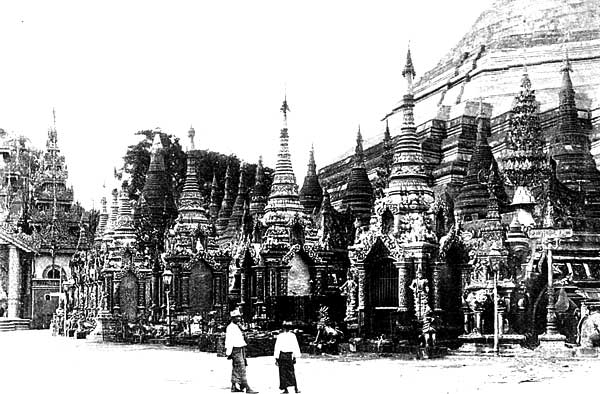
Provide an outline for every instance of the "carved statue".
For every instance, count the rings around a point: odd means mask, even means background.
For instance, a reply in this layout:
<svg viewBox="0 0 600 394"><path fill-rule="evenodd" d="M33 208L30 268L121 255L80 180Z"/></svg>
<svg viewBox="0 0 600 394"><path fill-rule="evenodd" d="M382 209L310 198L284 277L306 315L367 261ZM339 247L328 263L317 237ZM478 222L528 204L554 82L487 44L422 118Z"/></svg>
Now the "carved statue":
<svg viewBox="0 0 600 394"><path fill-rule="evenodd" d="M342 294L346 296L346 314L345 321L352 321L356 319L357 296L358 286L354 279L354 276L351 270L348 270L348 278L346 282L339 288L341 290Z"/></svg>
<svg viewBox="0 0 600 394"><path fill-rule="evenodd" d="M322 306L319 311L319 320L317 324L317 334L313 344L319 351L329 353L335 353L337 350L337 345L343 338L343 333L338 328L331 325L331 321L329 315L327 306Z"/></svg>
<svg viewBox="0 0 600 394"><path fill-rule="evenodd" d="M416 274L416 278L411 282L410 288L413 292L414 297L415 309L416 316L419 321L423 319L428 308L430 309L428 302L429 287L427 279L423 278L422 272L420 267L419 267Z"/></svg>

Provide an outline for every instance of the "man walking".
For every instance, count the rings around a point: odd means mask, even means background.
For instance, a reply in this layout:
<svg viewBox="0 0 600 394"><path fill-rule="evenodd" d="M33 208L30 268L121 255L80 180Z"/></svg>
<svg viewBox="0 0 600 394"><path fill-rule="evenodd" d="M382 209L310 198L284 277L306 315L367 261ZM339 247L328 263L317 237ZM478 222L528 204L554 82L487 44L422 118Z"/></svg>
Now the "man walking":
<svg viewBox="0 0 600 394"><path fill-rule="evenodd" d="M230 313L231 321L226 330L225 346L227 358L232 360L232 372L231 381L232 383L231 392L243 392L245 388L246 393L259 393L251 389L247 382L246 373L246 368L247 364L246 357L246 347L247 345L239 325L241 318L241 313L236 309Z"/></svg>
<svg viewBox="0 0 600 394"><path fill-rule="evenodd" d="M296 393L301 393L298 389L297 384L294 365L296 361L301 355L297 339L294 333L290 332L291 322L283 322L283 330L277 337L274 352L275 362L279 369L279 377L280 383L279 388L284 391L281 393L288 393L288 387L293 386Z"/></svg>

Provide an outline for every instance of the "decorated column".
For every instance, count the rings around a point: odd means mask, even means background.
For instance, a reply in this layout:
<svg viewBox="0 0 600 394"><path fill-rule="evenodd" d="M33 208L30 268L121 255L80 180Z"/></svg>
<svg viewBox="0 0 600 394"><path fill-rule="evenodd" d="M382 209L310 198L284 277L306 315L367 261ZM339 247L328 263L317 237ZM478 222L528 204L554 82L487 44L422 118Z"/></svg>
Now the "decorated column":
<svg viewBox="0 0 600 394"><path fill-rule="evenodd" d="M14 245L8 244L9 251L8 272L8 308L7 312L9 318L17 318L21 317L20 314L22 300L21 299L21 268L19 258L19 253L17 249Z"/></svg>

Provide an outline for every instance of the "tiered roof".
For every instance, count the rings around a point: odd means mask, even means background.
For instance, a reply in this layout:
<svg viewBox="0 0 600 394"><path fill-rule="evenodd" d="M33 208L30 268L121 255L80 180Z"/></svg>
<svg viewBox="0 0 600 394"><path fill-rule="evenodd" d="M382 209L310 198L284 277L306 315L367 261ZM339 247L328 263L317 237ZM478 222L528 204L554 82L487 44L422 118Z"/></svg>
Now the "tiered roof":
<svg viewBox="0 0 600 394"><path fill-rule="evenodd" d="M425 163L416 131L413 109L414 107L413 80L415 73L409 48L407 55L406 65L402 73L406 81L406 93L403 97L401 108L403 115L403 121L396 147L388 191L389 201L394 204L398 204L407 209L416 210L426 210L434 200L432 191L428 184L429 178L425 168Z"/></svg>
<svg viewBox="0 0 600 394"><path fill-rule="evenodd" d="M366 170L364 162L363 141L359 126L357 136L355 154L353 160L353 166L349 174L346 192L342 201L344 206L350 208L357 219L364 225L368 224L371 214L373 203L373 189Z"/></svg>

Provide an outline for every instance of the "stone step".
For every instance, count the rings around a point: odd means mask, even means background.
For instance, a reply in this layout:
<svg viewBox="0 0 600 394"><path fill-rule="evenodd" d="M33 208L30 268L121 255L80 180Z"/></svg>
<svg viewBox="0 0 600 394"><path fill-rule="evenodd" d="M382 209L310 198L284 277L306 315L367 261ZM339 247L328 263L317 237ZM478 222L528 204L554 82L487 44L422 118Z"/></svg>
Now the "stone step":
<svg viewBox="0 0 600 394"><path fill-rule="evenodd" d="M22 319L2 318L0 321L0 332L20 330L30 330L30 319Z"/></svg>

